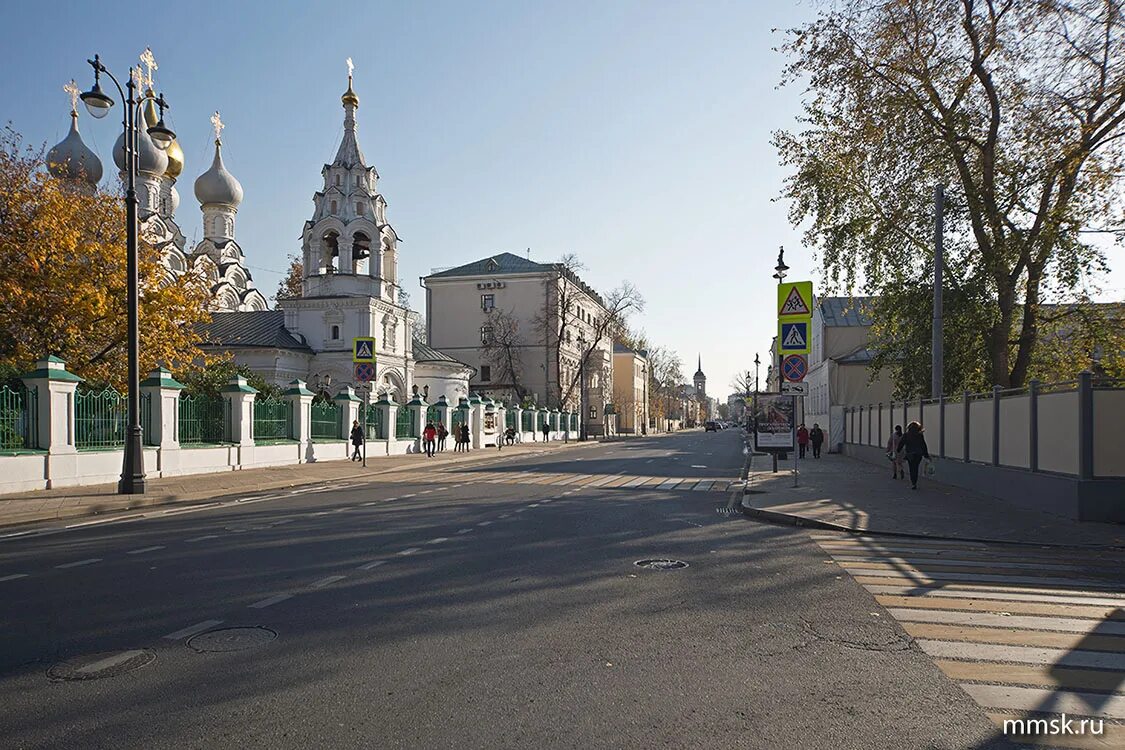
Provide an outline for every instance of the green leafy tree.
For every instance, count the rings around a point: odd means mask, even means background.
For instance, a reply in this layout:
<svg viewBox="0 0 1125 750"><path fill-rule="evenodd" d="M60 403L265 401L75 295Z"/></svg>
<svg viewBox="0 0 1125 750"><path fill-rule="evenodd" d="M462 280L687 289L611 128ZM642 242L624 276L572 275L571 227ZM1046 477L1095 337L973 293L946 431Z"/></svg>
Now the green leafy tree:
<svg viewBox="0 0 1125 750"><path fill-rule="evenodd" d="M928 363L919 358L930 337L921 333L932 308L922 292L932 263L932 188L947 183L952 202L947 217L946 289L953 309L969 317L946 332L947 361L955 367L943 384L948 390L979 382L1017 387L1028 380L1040 338L1044 302L1073 300L1095 291L1097 275L1107 269L1102 251L1085 240L1085 228L1114 226L1121 210L1116 178L1125 168L1120 138L1125 117L1124 24L1119 1L1091 0L1016 2L1009 0L840 0L811 23L791 31L782 49L791 58L784 81L807 84L802 130L774 134L782 163L793 170L785 188L793 223L806 226L806 241L817 249L831 287L852 289L860 284L879 296L880 343L891 348L885 360L921 373L920 382L929 382ZM918 385L909 379L898 384L905 393ZM974 353L983 360L984 376L979 378Z"/></svg>

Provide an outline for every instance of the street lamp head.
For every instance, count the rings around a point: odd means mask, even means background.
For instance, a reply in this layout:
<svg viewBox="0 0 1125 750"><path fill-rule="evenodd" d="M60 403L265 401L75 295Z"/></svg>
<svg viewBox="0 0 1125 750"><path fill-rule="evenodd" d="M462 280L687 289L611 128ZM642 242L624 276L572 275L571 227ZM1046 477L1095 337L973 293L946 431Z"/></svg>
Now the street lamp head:
<svg viewBox="0 0 1125 750"><path fill-rule="evenodd" d="M777 264L775 268L775 274L772 276L780 281L779 282L783 280L787 274L789 267L785 264L783 256L784 256L784 247L780 245Z"/></svg>
<svg viewBox="0 0 1125 750"><path fill-rule="evenodd" d="M88 111L94 118L99 119L103 118L107 115L114 103L113 99L106 95L96 80L91 90L83 93L80 96Z"/></svg>
<svg viewBox="0 0 1125 750"><path fill-rule="evenodd" d="M164 98L162 92L156 100L160 113L159 121L154 125L149 127L147 131L156 146L162 150L167 150L171 145L175 138L175 133L170 129L165 126L163 115L168 106Z"/></svg>

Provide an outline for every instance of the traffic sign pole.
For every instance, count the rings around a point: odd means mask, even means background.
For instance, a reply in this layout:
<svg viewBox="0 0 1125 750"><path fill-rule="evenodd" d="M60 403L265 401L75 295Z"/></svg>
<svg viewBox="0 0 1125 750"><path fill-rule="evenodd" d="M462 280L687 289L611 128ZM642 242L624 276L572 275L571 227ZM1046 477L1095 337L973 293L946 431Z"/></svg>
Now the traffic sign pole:
<svg viewBox="0 0 1125 750"><path fill-rule="evenodd" d="M362 452L362 464L363 468L367 468L366 455L366 448L368 436L367 433L367 419L369 399L370 390L370 386L366 386L363 390L364 395L363 400L362 429L363 433Z"/></svg>

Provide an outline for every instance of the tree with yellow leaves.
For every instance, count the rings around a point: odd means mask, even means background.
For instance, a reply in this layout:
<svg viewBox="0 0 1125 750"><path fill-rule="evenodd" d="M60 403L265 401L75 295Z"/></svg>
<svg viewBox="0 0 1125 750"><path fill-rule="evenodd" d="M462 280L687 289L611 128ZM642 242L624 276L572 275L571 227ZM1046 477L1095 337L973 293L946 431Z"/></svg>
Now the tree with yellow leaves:
<svg viewBox="0 0 1125 750"><path fill-rule="evenodd" d="M6 127L0 135L0 368L9 371L30 371L36 360L51 354L66 360L68 369L95 384L108 384L123 390L127 380L126 246L124 205L119 196L100 191L89 195L47 173L42 155L24 147L18 134ZM204 276L189 272L173 278L160 262L160 253L140 238L140 361L142 374L160 364L182 374L204 362L198 343L197 328L210 320L208 288Z"/></svg>

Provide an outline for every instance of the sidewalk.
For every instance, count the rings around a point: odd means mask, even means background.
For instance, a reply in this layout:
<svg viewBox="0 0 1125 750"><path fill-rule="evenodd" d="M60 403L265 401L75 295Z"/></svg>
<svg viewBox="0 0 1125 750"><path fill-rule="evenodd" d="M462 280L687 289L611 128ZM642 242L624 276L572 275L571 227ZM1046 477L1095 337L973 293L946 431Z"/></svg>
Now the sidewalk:
<svg viewBox="0 0 1125 750"><path fill-rule="evenodd" d="M145 495L117 495L116 484L97 485L41 490L0 496L0 526L5 526L102 514L173 504L199 502L234 494L244 494L361 478L373 478L398 471L445 467L459 463L468 464L505 457L517 458L533 453L596 445L596 441L533 442L507 447L498 452L495 448L485 448L457 454L449 449L428 460L423 454L414 454L369 458L366 470L359 463L343 460L300 464L225 472L149 479Z"/></svg>
<svg viewBox="0 0 1125 750"><path fill-rule="evenodd" d="M891 480L889 462L886 468L832 453L818 460L808 458L798 461L799 487L793 488L792 459L780 463L778 474L772 474L770 456L753 456L742 506L747 515L774 522L847 531L1017 543L1084 547L1125 546L1125 525L1075 521L1062 517L1015 507L996 499L921 478L918 490L911 490L908 480Z"/></svg>

